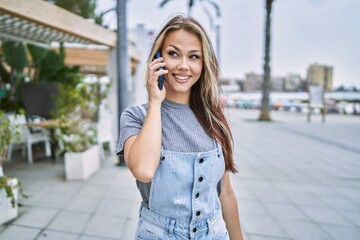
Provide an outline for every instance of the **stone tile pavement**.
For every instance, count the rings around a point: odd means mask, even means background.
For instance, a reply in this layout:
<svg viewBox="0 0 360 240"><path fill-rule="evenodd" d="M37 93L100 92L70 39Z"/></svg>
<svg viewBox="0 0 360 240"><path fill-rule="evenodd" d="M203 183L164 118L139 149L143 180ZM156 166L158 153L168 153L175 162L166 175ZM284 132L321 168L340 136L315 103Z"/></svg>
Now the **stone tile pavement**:
<svg viewBox="0 0 360 240"><path fill-rule="evenodd" d="M320 117L313 117L311 123L306 123L306 116L300 114L279 112L272 112L274 121L270 123L261 123L254 120L258 115L258 111L229 109L228 113L233 133L235 151L234 155L239 170L238 174L232 176L232 183L237 197L244 236L246 240L335 240L356 240L360 238L360 117L329 115L325 124ZM114 164L116 158L111 154L102 164L101 169L85 181L65 181L63 162L53 163L47 159L38 156L33 165L28 165L25 157L4 165L4 172L8 175L17 176L23 183L25 191L31 198L22 198L19 217L6 225L0 227L0 240L31 240L35 239L66 240L98 240L133 239L137 221L137 213L140 202L140 197L136 189L134 179L127 169Z"/></svg>

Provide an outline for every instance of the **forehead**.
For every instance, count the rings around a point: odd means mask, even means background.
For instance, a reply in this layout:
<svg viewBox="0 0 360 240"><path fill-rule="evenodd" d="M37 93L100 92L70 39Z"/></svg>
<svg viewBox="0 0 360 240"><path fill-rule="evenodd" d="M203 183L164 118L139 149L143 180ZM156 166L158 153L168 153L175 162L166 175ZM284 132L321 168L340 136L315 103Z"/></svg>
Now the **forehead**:
<svg viewBox="0 0 360 240"><path fill-rule="evenodd" d="M188 49L186 48L191 48L191 50L202 50L201 43L198 37L194 33L181 29L180 30L176 30L169 33L165 38L163 43L163 47L166 47L170 45L174 45L179 48L183 48Z"/></svg>

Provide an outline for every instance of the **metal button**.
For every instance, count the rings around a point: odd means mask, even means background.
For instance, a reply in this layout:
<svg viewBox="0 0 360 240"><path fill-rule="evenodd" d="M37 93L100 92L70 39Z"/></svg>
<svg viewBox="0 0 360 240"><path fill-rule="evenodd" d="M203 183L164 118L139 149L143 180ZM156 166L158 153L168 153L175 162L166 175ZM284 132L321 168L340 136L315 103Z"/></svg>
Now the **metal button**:
<svg viewBox="0 0 360 240"><path fill-rule="evenodd" d="M196 193L195 197L198 198L200 195L200 193Z"/></svg>
<svg viewBox="0 0 360 240"><path fill-rule="evenodd" d="M199 179L199 182L201 182L205 179L203 177L199 177L198 181Z"/></svg>
<svg viewBox="0 0 360 240"><path fill-rule="evenodd" d="M192 232L193 231L194 234L197 230L197 228L193 228Z"/></svg>
<svg viewBox="0 0 360 240"><path fill-rule="evenodd" d="M165 156L162 156L161 159L162 161L165 160Z"/></svg>
<svg viewBox="0 0 360 240"><path fill-rule="evenodd" d="M204 162L204 159L202 158L199 160L200 164Z"/></svg>
<svg viewBox="0 0 360 240"><path fill-rule="evenodd" d="M200 216L201 214L200 210L199 212L198 210L196 213L197 216Z"/></svg>

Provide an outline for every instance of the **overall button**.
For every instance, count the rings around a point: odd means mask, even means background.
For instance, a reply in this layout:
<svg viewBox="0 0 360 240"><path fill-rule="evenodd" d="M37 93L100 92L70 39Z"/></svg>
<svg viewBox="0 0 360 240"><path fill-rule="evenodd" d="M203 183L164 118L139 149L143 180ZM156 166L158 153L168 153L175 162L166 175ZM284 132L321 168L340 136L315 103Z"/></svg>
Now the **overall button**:
<svg viewBox="0 0 360 240"><path fill-rule="evenodd" d="M197 228L193 228L192 232L193 231L194 234L195 232L196 234Z"/></svg>
<svg viewBox="0 0 360 240"><path fill-rule="evenodd" d="M195 198L198 198L200 195L200 193L196 193Z"/></svg>
<svg viewBox="0 0 360 240"><path fill-rule="evenodd" d="M202 182L204 179L202 176L198 178L199 182Z"/></svg>
<svg viewBox="0 0 360 240"><path fill-rule="evenodd" d="M202 157L199 161L200 164L204 162L204 159Z"/></svg>
<svg viewBox="0 0 360 240"><path fill-rule="evenodd" d="M199 212L198 210L196 213L196 216L200 216L201 214L200 210Z"/></svg>

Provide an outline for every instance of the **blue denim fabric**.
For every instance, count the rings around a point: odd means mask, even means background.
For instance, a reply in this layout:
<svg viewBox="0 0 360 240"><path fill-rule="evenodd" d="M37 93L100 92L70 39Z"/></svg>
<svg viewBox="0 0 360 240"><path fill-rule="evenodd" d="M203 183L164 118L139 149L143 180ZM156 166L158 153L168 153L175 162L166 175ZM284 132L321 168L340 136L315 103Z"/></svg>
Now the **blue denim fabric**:
<svg viewBox="0 0 360 240"><path fill-rule="evenodd" d="M161 239L216 239L223 240L228 239L228 235L224 221L222 217L221 206L217 191L217 185L224 173L225 169L225 163L221 148L217 142L216 147L213 151L196 153L190 152L177 152L162 150L160 163L152 182L150 191L149 208L142 208L140 212L140 217L136 235L136 239L156 240Z"/></svg>

